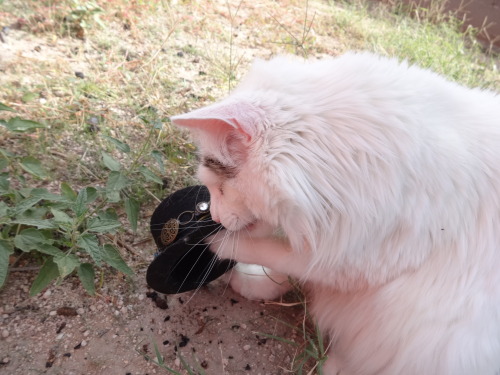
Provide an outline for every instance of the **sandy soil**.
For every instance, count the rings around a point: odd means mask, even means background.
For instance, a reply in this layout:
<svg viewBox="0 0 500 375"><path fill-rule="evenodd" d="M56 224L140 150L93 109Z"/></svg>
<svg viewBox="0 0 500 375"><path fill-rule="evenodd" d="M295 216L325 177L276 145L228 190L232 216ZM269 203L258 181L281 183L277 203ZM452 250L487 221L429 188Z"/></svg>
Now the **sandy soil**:
<svg viewBox="0 0 500 375"><path fill-rule="evenodd" d="M214 374L286 374L290 368L292 359L296 354L292 346L266 337L263 333L295 340L294 332L284 325L281 320L300 325L303 313L300 307L287 307L247 301L228 289L223 281L217 280L194 294L190 292L174 296L159 295L148 288L145 282L145 271L142 267L133 280L125 280L119 275L107 282L97 298L90 298L84 291L77 280L68 280L62 285L49 288L42 294L32 298L27 298L27 292L34 276L33 272L16 272L12 274L10 282L1 295L0 320L0 372L4 374L59 374L63 375L103 374L112 375L169 373L147 360L146 355L156 359L155 344L165 361L165 365L183 374L187 373L181 362L181 358L191 365L197 373Z"/></svg>

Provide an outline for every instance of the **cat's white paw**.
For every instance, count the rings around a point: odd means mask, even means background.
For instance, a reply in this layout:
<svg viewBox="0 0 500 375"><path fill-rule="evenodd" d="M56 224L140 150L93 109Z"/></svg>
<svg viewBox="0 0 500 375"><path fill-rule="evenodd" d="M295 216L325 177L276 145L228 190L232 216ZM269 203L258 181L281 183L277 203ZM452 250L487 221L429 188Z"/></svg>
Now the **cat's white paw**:
<svg viewBox="0 0 500 375"><path fill-rule="evenodd" d="M231 274L229 283L234 291L235 291L244 297L251 300L271 300L279 297L291 289L291 286L286 275L283 275L275 272L262 266L242 263L238 263L234 268Z"/></svg>
<svg viewBox="0 0 500 375"><path fill-rule="evenodd" d="M226 230L222 230L218 232L218 233L207 238L206 241L210 246L210 250L214 253L221 259L231 259L236 260L237 236L235 236L235 232L231 232Z"/></svg>

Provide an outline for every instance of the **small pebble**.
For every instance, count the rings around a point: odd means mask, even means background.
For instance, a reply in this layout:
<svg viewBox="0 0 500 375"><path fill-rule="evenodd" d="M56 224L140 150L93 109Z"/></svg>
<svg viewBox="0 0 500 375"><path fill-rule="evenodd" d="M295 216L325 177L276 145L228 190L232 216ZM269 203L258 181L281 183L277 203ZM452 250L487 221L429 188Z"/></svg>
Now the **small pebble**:
<svg viewBox="0 0 500 375"><path fill-rule="evenodd" d="M45 299L46 299L51 296L52 293L50 289L49 289L45 291L42 297Z"/></svg>
<svg viewBox="0 0 500 375"><path fill-rule="evenodd" d="M75 71L75 75L77 78L81 78L81 79L85 78L84 73L82 72L77 71L76 73Z"/></svg>
<svg viewBox="0 0 500 375"><path fill-rule="evenodd" d="M175 361L174 360L176 366L179 367L180 367L180 365L181 363L179 358L176 358Z"/></svg>
<svg viewBox="0 0 500 375"><path fill-rule="evenodd" d="M85 347L87 345L87 341L86 340L82 340L82 341L80 345L81 347Z"/></svg>
<svg viewBox="0 0 500 375"><path fill-rule="evenodd" d="M88 330L84 332L83 335L84 337L88 337L90 333L90 331Z"/></svg>
<svg viewBox="0 0 500 375"><path fill-rule="evenodd" d="M6 330L3 330L1 334L2 338L4 338L4 339L8 337L9 337L9 331L5 329Z"/></svg>
<svg viewBox="0 0 500 375"><path fill-rule="evenodd" d="M4 365L9 363L10 362L10 358L8 357L6 357L2 359L1 364L5 364Z"/></svg>
<svg viewBox="0 0 500 375"><path fill-rule="evenodd" d="M49 312L49 316L54 316L58 313L54 310Z"/></svg>
<svg viewBox="0 0 500 375"><path fill-rule="evenodd" d="M251 346L247 344L248 345L243 346L243 350L248 351L251 347Z"/></svg>
<svg viewBox="0 0 500 375"><path fill-rule="evenodd" d="M85 311L84 308L78 308L77 310L77 314L79 315L83 315Z"/></svg>

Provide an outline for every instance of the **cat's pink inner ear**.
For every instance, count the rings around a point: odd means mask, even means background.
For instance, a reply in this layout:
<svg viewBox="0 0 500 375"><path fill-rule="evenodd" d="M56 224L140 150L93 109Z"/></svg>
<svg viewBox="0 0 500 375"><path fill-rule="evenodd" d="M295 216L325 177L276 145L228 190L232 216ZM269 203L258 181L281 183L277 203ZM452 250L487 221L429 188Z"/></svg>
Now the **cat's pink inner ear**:
<svg viewBox="0 0 500 375"><path fill-rule="evenodd" d="M171 117L171 121L176 125L191 128L197 128L209 131L219 131L233 128L244 134L249 141L257 134L259 125L261 121L260 113L256 107L248 103L240 101L233 101L227 100L222 102L198 109L188 113Z"/></svg>

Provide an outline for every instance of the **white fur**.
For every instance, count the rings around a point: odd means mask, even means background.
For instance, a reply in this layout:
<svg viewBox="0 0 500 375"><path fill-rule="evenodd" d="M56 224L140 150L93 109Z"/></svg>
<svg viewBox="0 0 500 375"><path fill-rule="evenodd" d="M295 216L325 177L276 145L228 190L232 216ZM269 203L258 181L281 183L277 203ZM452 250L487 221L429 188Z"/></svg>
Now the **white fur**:
<svg viewBox="0 0 500 375"><path fill-rule="evenodd" d="M321 328L331 336L333 342L325 370L326 375L398 375L496 375L500 366L500 97L491 92L462 87L426 70L366 53L350 53L337 58L311 62L281 58L258 62L236 91L227 99L212 106L173 118L173 122L191 128L203 155L208 154L240 169L236 177L224 180L202 165L199 176L211 191L213 208L223 224L232 231L227 237L217 236L214 250L222 257L231 257L241 262L259 264L303 281L312 299L312 310ZM263 223L273 229L281 228L286 238L253 236L248 223ZM248 291L243 293L256 298L259 289Z"/></svg>

